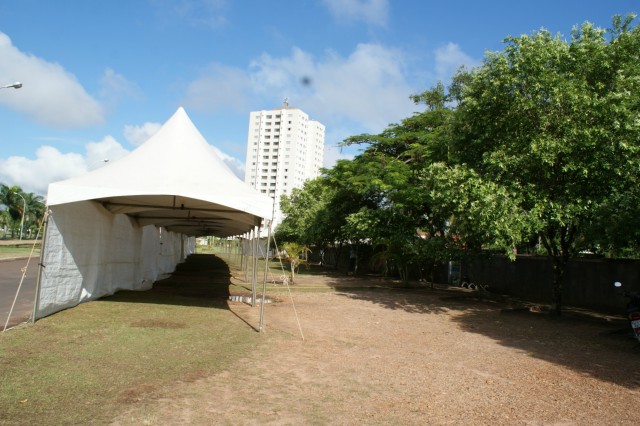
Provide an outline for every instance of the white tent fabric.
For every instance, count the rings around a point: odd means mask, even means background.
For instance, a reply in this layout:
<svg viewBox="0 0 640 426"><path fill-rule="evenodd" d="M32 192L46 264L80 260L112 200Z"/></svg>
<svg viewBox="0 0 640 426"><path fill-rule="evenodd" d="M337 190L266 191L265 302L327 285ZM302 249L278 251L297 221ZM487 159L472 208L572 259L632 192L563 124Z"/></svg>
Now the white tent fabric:
<svg viewBox="0 0 640 426"><path fill-rule="evenodd" d="M146 289L163 274L172 271L195 247L195 235L235 236L248 232L272 216L273 200L250 187L237 177L216 154L190 120L183 108L179 108L154 136L124 158L85 175L50 184L48 194L49 217L42 258L42 269L36 314L39 318L60 310L125 289Z"/></svg>

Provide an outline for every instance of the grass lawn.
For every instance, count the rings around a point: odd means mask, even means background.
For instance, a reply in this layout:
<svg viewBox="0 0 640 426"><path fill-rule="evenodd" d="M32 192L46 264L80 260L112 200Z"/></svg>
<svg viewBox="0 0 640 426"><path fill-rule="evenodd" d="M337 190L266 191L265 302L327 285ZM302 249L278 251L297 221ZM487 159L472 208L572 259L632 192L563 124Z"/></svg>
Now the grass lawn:
<svg viewBox="0 0 640 426"><path fill-rule="evenodd" d="M108 424L118 413L125 413L134 406L138 409L164 395L168 387L178 382L187 382L211 375L228 368L264 343L260 334L229 310L227 300L229 294L251 294L251 283L231 282L225 255L219 257L195 255L201 261L190 270L178 270L170 279L157 282L152 290L144 292L125 291L54 314L35 323L0 333L0 425L46 424ZM267 291L285 298L286 286L269 282ZM332 291L326 286L293 286L297 292ZM270 278L282 276L279 262L270 262ZM30 253L30 249L0 247L3 253ZM264 259L258 266L260 289L263 277ZM237 264L233 275L244 276ZM301 267L301 273L309 273ZM210 258L217 260L211 265Z"/></svg>
<svg viewBox="0 0 640 426"><path fill-rule="evenodd" d="M19 257L28 257L32 252L32 248L22 247L12 247L0 246L0 259ZM40 250L41 249L37 248L33 251L33 255L39 257L40 255Z"/></svg>
<svg viewBox="0 0 640 426"><path fill-rule="evenodd" d="M0 334L0 425L42 424L108 424L116 414L126 412L134 403L137 407L163 395L163 389L177 381L190 381L213 374L227 368L260 343L260 335L237 318L228 308L225 298L202 297L196 293L171 292L161 286L160 291L138 292L125 291L104 299L83 304L40 320L34 324Z"/></svg>

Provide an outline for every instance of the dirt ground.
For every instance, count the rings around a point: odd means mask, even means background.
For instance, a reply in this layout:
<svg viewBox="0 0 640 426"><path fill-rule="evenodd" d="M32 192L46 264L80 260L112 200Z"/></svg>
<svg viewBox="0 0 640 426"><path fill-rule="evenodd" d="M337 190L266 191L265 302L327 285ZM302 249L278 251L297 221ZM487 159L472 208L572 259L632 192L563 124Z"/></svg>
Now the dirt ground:
<svg viewBox="0 0 640 426"><path fill-rule="evenodd" d="M357 425L448 425L636 425L640 400L640 352L619 319L571 311L559 319L545 310L499 297L486 297L465 289L378 288L379 281L319 275L299 278L297 287L334 287L334 292L295 292L292 299L286 291L270 294L274 302L265 305L265 329L257 350L225 372L192 381L174 384L158 399L139 405L115 419L114 425L146 424L151 425L259 425ZM229 301L230 310L249 327L258 327L260 308Z"/></svg>

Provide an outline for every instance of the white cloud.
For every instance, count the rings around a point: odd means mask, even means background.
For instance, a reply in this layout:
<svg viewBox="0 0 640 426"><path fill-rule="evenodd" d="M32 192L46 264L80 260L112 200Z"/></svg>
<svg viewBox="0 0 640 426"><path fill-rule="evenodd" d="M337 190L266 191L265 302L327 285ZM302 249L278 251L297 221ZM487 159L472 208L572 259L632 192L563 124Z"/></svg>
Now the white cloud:
<svg viewBox="0 0 640 426"><path fill-rule="evenodd" d="M5 76L12 82L19 81L23 83L23 87L10 96L0 97L0 102L15 110L22 112L39 122L48 125L60 127L80 127L101 124L104 120L104 109L95 99L88 94L74 76L68 72L60 65L22 52L15 47L8 36L0 32L0 75Z"/></svg>
<svg viewBox="0 0 640 426"><path fill-rule="evenodd" d="M156 11L161 19L167 23L174 23L177 19L181 22L185 22L192 26L203 26L215 29L227 25L227 19L222 13L227 3L227 0L152 0L150 3L156 7Z"/></svg>
<svg viewBox="0 0 640 426"><path fill-rule="evenodd" d="M27 192L33 192L40 195L46 195L49 183L58 181L81 175L104 165L106 160L114 161L124 156L129 152L110 136L106 136L101 142L87 142L85 155L77 153L62 153L56 148L49 146L42 146L36 152L35 159L15 156L0 160L0 181L9 186L17 185Z"/></svg>
<svg viewBox="0 0 640 426"><path fill-rule="evenodd" d="M115 102L122 98L141 98L141 92L137 85L129 81L122 75L107 67L104 72L103 76L100 81L101 87L100 94L102 98Z"/></svg>
<svg viewBox="0 0 640 426"><path fill-rule="evenodd" d="M323 167L329 169L333 167L337 162L338 160L345 159L349 160L353 159L355 155L352 153L348 153L344 151L338 147L333 145L325 145L324 152L324 156Z"/></svg>
<svg viewBox="0 0 640 426"><path fill-rule="evenodd" d="M246 113L251 110L276 107L287 97L291 106L301 108L310 115L312 119L319 120L329 128L344 128L347 136L358 133L378 133L388 125L412 114L416 108L408 96L419 91L408 84L405 69L405 55L401 51L376 44L359 44L349 56L345 57L329 50L321 57L316 57L298 48L293 48L290 56L276 57L264 54L252 61L248 70L213 64L203 70L202 76L189 84L186 97L182 102L187 108L210 112L235 111Z"/></svg>
<svg viewBox="0 0 640 426"><path fill-rule="evenodd" d="M411 114L414 108L408 97L416 91L407 84L404 67L405 59L401 51L374 44L360 44L347 58L329 50L322 58L317 58L298 48L294 48L288 57L274 57L264 54L252 61L248 71L212 63L204 72L201 77L189 84L183 103L187 108L210 112L234 110L244 112L258 108L278 106L284 98L289 98L291 106L299 107L326 125L337 125L349 122L361 132L379 132L387 125Z"/></svg>
<svg viewBox="0 0 640 426"><path fill-rule="evenodd" d="M460 46L454 43L450 42L448 44L435 50L435 69L437 78L443 82L449 80L461 66L465 66L468 70L479 64L479 62L475 60L461 50Z"/></svg>
<svg viewBox="0 0 640 426"><path fill-rule="evenodd" d="M187 93L185 98L182 102L186 108L202 111L214 112L221 110L226 110L247 111L251 102L251 82L249 76L246 71L216 63L215 62L202 71L202 76L189 84L187 88Z"/></svg>
<svg viewBox="0 0 640 426"><path fill-rule="evenodd" d="M343 148L342 152L334 146L346 137L360 133L380 133L390 124L412 115L416 108L409 98L411 94L417 93L425 87L413 87L408 83L407 60L404 52L377 44L359 44L347 57L330 50L321 56L315 56L299 48L293 48L290 55L279 57L264 54L254 59L247 70L214 64L205 69L202 76L189 85L185 105L189 108L212 112L233 110L246 113L251 110L276 107L287 97L291 106L301 108L314 119L320 121L327 126L326 152L324 166L331 167L338 158L352 158L360 147ZM474 66L476 62L462 51L458 45L451 43L435 51L436 71L442 79L449 78L460 65Z"/></svg>
<svg viewBox="0 0 640 426"><path fill-rule="evenodd" d="M124 130L124 135L127 140L132 144L137 146L142 144L148 140L152 136L161 128L162 124L159 123L147 122L140 126L130 125L125 125Z"/></svg>
<svg viewBox="0 0 640 426"><path fill-rule="evenodd" d="M335 18L340 21L362 21L369 24L381 26L386 26L388 19L389 7L388 0L323 0L324 3Z"/></svg>
<svg viewBox="0 0 640 426"><path fill-rule="evenodd" d="M244 180L245 170L245 164L241 161L233 157L226 154L216 147L210 145L215 154L223 161L236 176L242 180Z"/></svg>
<svg viewBox="0 0 640 426"><path fill-rule="evenodd" d="M280 100L288 96L291 105L299 107L326 125L342 125L348 122L359 132L378 132L384 129L387 125L411 114L415 108L408 97L416 91L407 84L404 68L405 59L402 52L375 44L361 44L347 57L343 57L333 52L327 52L326 56L318 60L296 47L290 57L274 58L265 54L252 63L254 87L262 93L270 93L273 100L275 94Z"/></svg>
<svg viewBox="0 0 640 426"><path fill-rule="evenodd" d="M71 153L63 154L55 148L50 146L43 146L37 150L35 159L15 156L4 159L0 159L0 180L7 185L17 185L27 192L34 192L41 195L46 194L48 185L50 183L86 172L86 166L85 161L82 155L75 153Z"/></svg>
<svg viewBox="0 0 640 426"><path fill-rule="evenodd" d="M109 162L115 161L127 155L130 152L125 148L111 136L106 136L102 141L96 142L88 142L85 147L86 151L85 158L87 169L92 170L96 168L101 167L106 159Z"/></svg>

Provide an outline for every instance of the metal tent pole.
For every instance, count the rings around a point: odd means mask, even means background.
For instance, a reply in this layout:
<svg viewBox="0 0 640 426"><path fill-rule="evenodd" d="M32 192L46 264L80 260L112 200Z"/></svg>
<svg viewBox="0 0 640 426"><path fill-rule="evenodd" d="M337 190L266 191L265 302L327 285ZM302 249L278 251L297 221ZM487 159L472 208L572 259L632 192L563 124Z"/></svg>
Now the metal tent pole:
<svg viewBox="0 0 640 426"><path fill-rule="evenodd" d="M253 251L254 257L253 261L252 282L252 301L251 305L255 308L257 293L257 280L258 258L258 247L260 235L260 230L259 226L256 226L254 236L254 247Z"/></svg>
<svg viewBox="0 0 640 426"><path fill-rule="evenodd" d="M271 235L271 221L269 221L267 231L267 241L265 259L265 268L263 280L262 297L260 310L259 332L263 332L264 328L264 308L266 301L266 291L267 279L269 264L269 258Z"/></svg>
<svg viewBox="0 0 640 426"><path fill-rule="evenodd" d="M244 281L247 282L249 281L248 271L249 265L249 253L250 245L249 247L250 241L250 232L245 233L245 239L243 242L243 251L245 254L244 269L243 267L244 275Z"/></svg>

